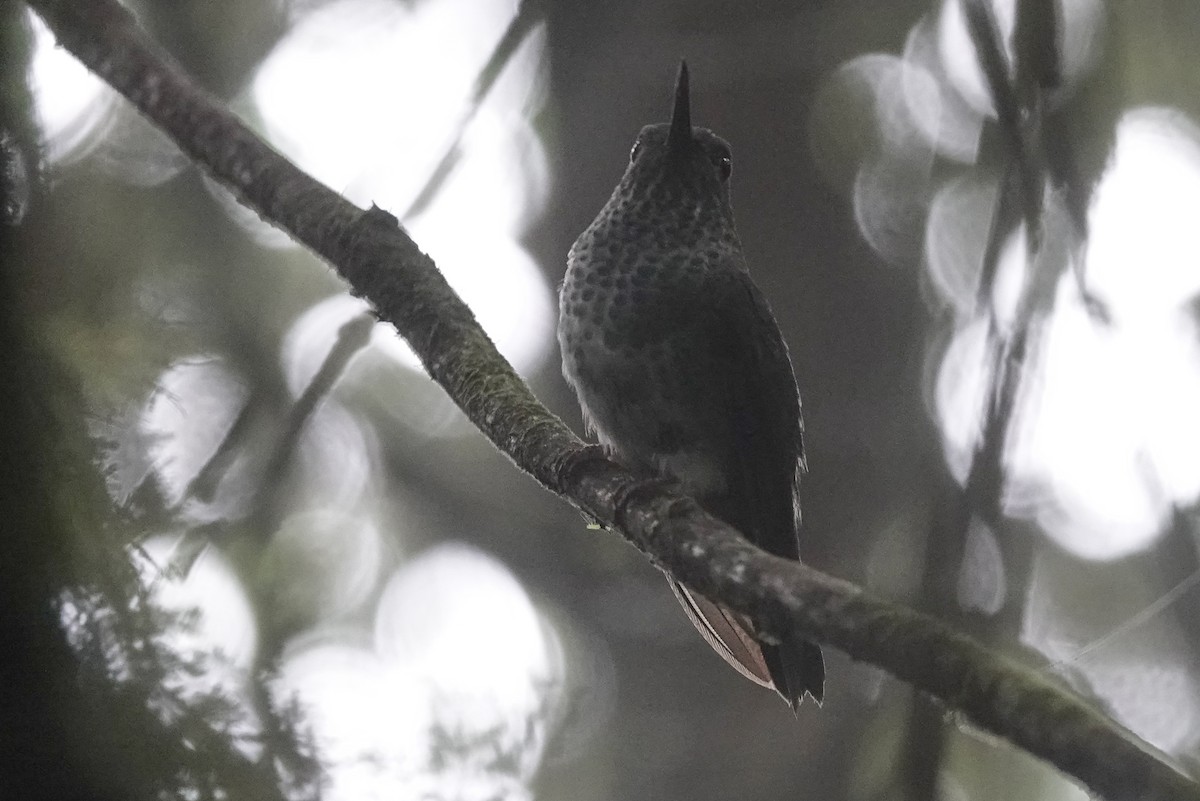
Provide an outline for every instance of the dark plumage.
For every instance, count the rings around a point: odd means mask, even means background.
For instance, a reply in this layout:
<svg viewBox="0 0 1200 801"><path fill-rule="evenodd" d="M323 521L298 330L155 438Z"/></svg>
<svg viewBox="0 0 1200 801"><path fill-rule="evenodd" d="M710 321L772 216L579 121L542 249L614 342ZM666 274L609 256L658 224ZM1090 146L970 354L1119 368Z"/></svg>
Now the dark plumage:
<svg viewBox="0 0 1200 801"><path fill-rule="evenodd" d="M646 126L635 141L629 166L608 202L572 247L560 299L559 335L566 378L578 395L588 427L617 458L645 474L662 473L679 481L709 512L736 527L761 548L782 557L798 559L798 483L805 468L799 395L785 344L768 305L747 272L733 218L729 194L730 150L728 144L707 129L690 126L687 69L682 65L671 123ZM801 640L772 644L759 641L750 623L673 581L671 585L693 622L713 648L745 676L777 690L794 709L806 692L821 700L825 667L818 646Z"/></svg>

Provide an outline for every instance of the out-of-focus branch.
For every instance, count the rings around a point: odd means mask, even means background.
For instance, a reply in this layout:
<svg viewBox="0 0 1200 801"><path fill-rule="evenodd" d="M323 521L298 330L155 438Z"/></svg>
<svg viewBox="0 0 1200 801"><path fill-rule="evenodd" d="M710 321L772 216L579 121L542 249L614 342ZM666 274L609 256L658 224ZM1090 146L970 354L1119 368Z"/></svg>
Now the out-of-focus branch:
<svg viewBox="0 0 1200 801"><path fill-rule="evenodd" d="M973 454L963 490L950 497L927 537L919 598L920 608L950 620L974 623L974 619L959 613L958 589L971 523L981 519L997 529L1003 520L1001 499L1005 484L1004 454L1025 365L1030 333L1029 299L1037 283L1027 279L1017 323L1006 333L991 311L996 278L1004 244L1022 219L1026 225L1029 262L1032 266L1041 238L1044 211L1042 162L1030 145L1039 114L1042 86L1058 80L1057 15L1049 0L1020 0L1014 37L1015 63L1011 71L990 0L961 0L969 32L995 106L1004 149L1001 180L983 255L976 298L976 314L989 316L988 357L990 369L982 431ZM948 731L939 719L939 710L919 696L913 698L901 753L900 774L902 788L911 801L922 801L935 795ZM1032 545L1028 538L1010 533L996 538L1007 584L1004 602L981 626L971 626L971 631L990 645L1016 641L1012 623L1020 621Z"/></svg>
<svg viewBox="0 0 1200 801"><path fill-rule="evenodd" d="M461 141L468 127L509 62L521 45L544 17L544 0L521 0L515 15L484 66L477 77L464 112L456 124L448 140L441 157L424 185L401 216L401 220L406 222L424 210L437 194L453 170L461 153Z"/></svg>
<svg viewBox="0 0 1200 801"><path fill-rule="evenodd" d="M1056 89L1062 84L1062 25L1059 16L1058 3L1053 0L1019 0L1014 27L1014 46L1016 67L1015 84L1017 93L1024 103L1040 103L1043 92Z"/></svg>
<svg viewBox="0 0 1200 801"><path fill-rule="evenodd" d="M1071 258L1060 241L1068 226L1057 237L1045 235L1057 207L1045 200L1048 178L1041 128L1044 92L1057 86L1061 79L1058 15L1052 0L1020 0L1015 26L1017 63L1010 70L999 28L990 0L961 0L970 34L997 113L997 120L1006 148L1005 171L984 255L977 306L985 309L992 296L1003 242L1016 229L1018 208L1025 225L1027 274L1012 322L1006 329L993 317L989 328L990 380L984 413L984 426L971 463L965 487L961 529L964 535L973 513L994 526L1002 520L1001 499L1005 482L1004 459L1010 428L1031 353L1036 352L1043 317L1050 312L1056 282ZM1030 545L1013 536L1001 542L1007 557L1019 555L1021 563L1030 561ZM1028 564L1013 564L1006 558L1006 575L1016 582L1023 582ZM1008 606L1015 609L1021 594L1009 588ZM1019 619L1019 615L1007 614L1008 621Z"/></svg>
<svg viewBox="0 0 1200 801"><path fill-rule="evenodd" d="M1044 200L1048 177L1054 180L1078 233L1086 232L1087 220L1083 200L1089 192L1081 183L1071 144L1063 136L1049 137L1046 127L1047 109L1046 94L1062 86L1061 44L1062 34L1057 3L1052 0L1019 0L1014 28L1015 69L1011 70L991 0L961 0L969 33L997 112L997 122L1006 147L1011 176L1016 179L1030 254L1042 245ZM1107 308L1087 287L1082 259L1070 260L1079 292L1093 319L1102 323L1109 318Z"/></svg>
<svg viewBox="0 0 1200 801"><path fill-rule="evenodd" d="M389 214L376 208L363 212L280 157L159 53L115 0L29 0L68 50L130 100L185 151L246 203L334 265L342 277L406 338L432 376L492 442L541 483L620 533L675 577L735 611L752 616L767 632L793 631L881 667L944 702L973 723L1060 767L1097 793L1112 799L1200 799L1200 787L1152 754L1129 733L1065 689L925 615L872 598L856 586L757 549L728 526L707 515L694 500L645 483L585 444L535 400L434 266Z"/></svg>
<svg viewBox="0 0 1200 801"><path fill-rule="evenodd" d="M265 468L259 495L269 494L280 482L297 449L306 424L315 413L323 400L327 398L351 361L368 344L375 320L364 312L341 325L333 345L315 374L290 411Z"/></svg>
<svg viewBox="0 0 1200 801"><path fill-rule="evenodd" d="M1004 51L997 21L990 0L962 0L967 26L994 103L1000 130L1019 175L1023 210L1031 247L1035 247L1040 235L1039 217L1041 212L1043 187L1042 170L1035 159L1038 151L1028 146L1029 122L1028 107L1023 107L1011 81L1009 63Z"/></svg>

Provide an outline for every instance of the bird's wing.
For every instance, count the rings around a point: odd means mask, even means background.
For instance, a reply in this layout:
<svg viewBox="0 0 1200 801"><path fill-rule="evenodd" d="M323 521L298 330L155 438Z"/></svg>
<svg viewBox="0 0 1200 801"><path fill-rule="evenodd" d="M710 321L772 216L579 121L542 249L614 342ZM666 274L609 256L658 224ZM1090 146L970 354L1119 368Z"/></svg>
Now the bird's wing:
<svg viewBox="0 0 1200 801"><path fill-rule="evenodd" d="M797 497L800 476L805 466L800 400L787 348L766 300L743 270L717 273L710 281L711 314L699 321L711 363L709 373L724 402L723 417L727 422L714 435L724 468L725 489L697 498L710 512L738 529L760 548L781 557L799 560L799 507ZM683 603L698 628L729 663L761 682L763 673L794 709L806 691L819 701L823 697L824 662L818 645L786 635L778 645L759 643L749 623L710 601L681 588L691 603Z"/></svg>
<svg viewBox="0 0 1200 801"><path fill-rule="evenodd" d="M797 485L804 466L803 429L799 396L786 345L763 295L742 270L718 275L713 293L716 309L707 323L706 337L713 364L711 374L723 397L728 426L724 427L725 440L720 447L726 467L726 491L701 500L716 515L740 530L756 545L781 557L799 559Z"/></svg>

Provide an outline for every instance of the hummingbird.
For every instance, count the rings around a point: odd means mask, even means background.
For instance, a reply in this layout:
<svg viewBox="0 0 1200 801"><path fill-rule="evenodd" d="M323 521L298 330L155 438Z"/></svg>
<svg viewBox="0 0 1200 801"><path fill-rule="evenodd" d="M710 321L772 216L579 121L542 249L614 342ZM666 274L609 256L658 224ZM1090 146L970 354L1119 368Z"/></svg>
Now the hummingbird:
<svg viewBox="0 0 1200 801"><path fill-rule="evenodd" d="M566 275L560 290L559 340L565 377L579 398L585 424L608 453L640 475L664 477L697 499L707 512L731 525L764 550L784 558L799 560L799 482L806 468L799 393L785 341L763 294L751 279L735 227L730 198L731 152L729 144L707 128L691 126L688 65L680 62L671 121L641 128L623 175L607 203L570 249ZM794 711L806 693L819 703L823 698L824 666L820 646L786 633L782 638L765 636L747 619L668 577L673 590L689 618L710 646L744 677L778 692Z"/></svg>

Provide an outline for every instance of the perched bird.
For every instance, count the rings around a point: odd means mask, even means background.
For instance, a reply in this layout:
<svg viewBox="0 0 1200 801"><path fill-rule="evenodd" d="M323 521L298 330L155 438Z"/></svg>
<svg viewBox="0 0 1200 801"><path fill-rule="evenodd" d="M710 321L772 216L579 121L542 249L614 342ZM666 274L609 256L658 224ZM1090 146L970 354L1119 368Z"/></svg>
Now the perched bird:
<svg viewBox="0 0 1200 801"><path fill-rule="evenodd" d="M691 126L688 71L684 62L679 69L671 123L644 126L634 143L627 168L608 202L571 248L560 296L559 338L565 377L578 395L586 425L615 458L644 475L661 474L680 483L707 511L735 527L759 547L784 558L798 559L799 479L805 468L799 395L785 342L764 297L748 275L730 204L730 145L707 129ZM769 642L757 635L752 622L672 580L672 588L697 629L721 656L748 679L776 690L795 710L806 692L819 702L823 696L824 664L818 645L791 637Z"/></svg>

